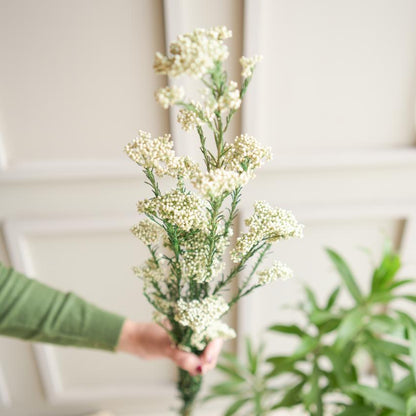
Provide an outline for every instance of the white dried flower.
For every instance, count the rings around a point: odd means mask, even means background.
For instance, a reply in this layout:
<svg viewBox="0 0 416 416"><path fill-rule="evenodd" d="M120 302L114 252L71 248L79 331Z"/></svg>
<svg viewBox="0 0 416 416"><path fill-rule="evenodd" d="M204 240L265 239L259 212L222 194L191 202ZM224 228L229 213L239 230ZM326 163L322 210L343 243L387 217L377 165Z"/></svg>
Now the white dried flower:
<svg viewBox="0 0 416 416"><path fill-rule="evenodd" d="M144 213L156 216L158 218L176 226L186 231L193 229L205 230L208 224L208 220L206 208L206 202L195 194L188 193L184 193L176 189L167 194L138 202L137 208L140 213Z"/></svg>
<svg viewBox="0 0 416 416"><path fill-rule="evenodd" d="M248 170L253 170L259 167L266 161L270 160L272 156L270 147L262 147L254 137L243 134L243 135L236 137L233 143L227 144L225 148L226 150L224 161L225 166L229 169L241 172Z"/></svg>
<svg viewBox="0 0 416 416"><path fill-rule="evenodd" d="M156 91L155 96L156 100L164 109L168 109L169 107L182 100L185 94L183 86L177 87L179 86L173 86L171 87L167 86Z"/></svg>
<svg viewBox="0 0 416 416"><path fill-rule="evenodd" d="M163 259L159 259L157 263L153 258L149 258L149 259L145 261L143 265L139 267L133 267L133 271L137 277L143 280L145 285L145 290L153 282L158 282L166 280L166 278L163 266Z"/></svg>
<svg viewBox="0 0 416 416"><path fill-rule="evenodd" d="M216 62L223 61L228 57L228 49L224 42L224 40L232 36L232 33L224 27L215 27L208 30L202 29L197 29L192 32L179 36L176 41L172 42L170 46L170 56L166 56L158 52L155 57L154 68L156 73L163 74L174 77L184 74L199 78L214 68Z"/></svg>
<svg viewBox="0 0 416 416"><path fill-rule="evenodd" d="M237 187L245 185L253 176L252 174L245 172L240 173L222 168L217 169L213 169L206 173L195 176L192 183L197 190L204 196L208 198L221 196L225 192L233 192Z"/></svg>
<svg viewBox="0 0 416 416"><path fill-rule="evenodd" d="M159 240L163 233L163 229L158 225L152 221L148 219L144 219L130 229L130 231L146 245L152 244Z"/></svg>
<svg viewBox="0 0 416 416"><path fill-rule="evenodd" d="M187 302L180 298L176 306L175 320L182 325L190 328L197 333L200 333L205 330L222 316L229 308L227 302L220 296L212 296L199 300L194 300Z"/></svg>
<svg viewBox="0 0 416 416"><path fill-rule="evenodd" d="M179 123L184 131L189 131L193 129L202 124L202 120L200 119L195 111L189 110L183 108L179 110L177 118L178 123Z"/></svg>
<svg viewBox="0 0 416 416"><path fill-rule="evenodd" d="M270 282L274 281L278 279L282 280L286 280L293 277L293 271L285 264L277 260L271 267L260 272L258 274L259 277L257 283L261 285L264 285Z"/></svg>
<svg viewBox="0 0 416 416"><path fill-rule="evenodd" d="M201 332L195 332L192 334L190 342L193 347L201 351L205 348L210 341L218 338L227 339L232 339L236 337L235 331L223 322L218 320L214 322L205 330Z"/></svg>
<svg viewBox="0 0 416 416"><path fill-rule="evenodd" d="M250 58L242 56L240 59L240 63L242 67L242 72L241 74L243 78L248 78L252 76L254 68L255 68L256 64L260 62L263 58L264 57L260 55L256 55Z"/></svg>
<svg viewBox="0 0 416 416"><path fill-rule="evenodd" d="M222 261L222 257L226 248L229 244L229 235L218 237L215 247L215 252L211 262L208 241L208 236L206 232L199 231L187 237L181 248L183 252L181 262L182 275L199 283L210 281L219 274L224 266L224 262Z"/></svg>
<svg viewBox="0 0 416 416"><path fill-rule="evenodd" d="M198 164L194 162L188 157L176 157L173 148L173 142L169 134L156 138L152 138L149 132L139 131L138 137L125 146L125 151L132 160L144 168L151 169L159 176L163 176L168 175L174 177L192 177L200 171Z"/></svg>
<svg viewBox="0 0 416 416"><path fill-rule="evenodd" d="M220 96L217 103L217 109L221 112L228 110L237 110L241 105L240 91L239 91L237 83L234 81L230 81L223 95Z"/></svg>
<svg viewBox="0 0 416 416"><path fill-rule="evenodd" d="M244 256L248 254L252 247L261 241L273 242L281 239L298 238L302 238L304 225L298 223L292 212L278 208L272 208L266 201L257 201L254 205L254 214L244 221L249 228L248 232L243 234L237 239L235 247L230 254L233 262L238 263Z"/></svg>

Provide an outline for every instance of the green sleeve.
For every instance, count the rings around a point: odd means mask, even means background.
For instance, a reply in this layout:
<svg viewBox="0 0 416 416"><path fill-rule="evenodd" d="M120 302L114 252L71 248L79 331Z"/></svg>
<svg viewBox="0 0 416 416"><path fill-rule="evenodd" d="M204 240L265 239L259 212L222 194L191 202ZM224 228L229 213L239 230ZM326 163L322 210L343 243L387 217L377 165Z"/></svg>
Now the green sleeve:
<svg viewBox="0 0 416 416"><path fill-rule="evenodd" d="M0 263L0 335L10 336L32 341L52 343L56 344L100 349L113 351L117 345L124 319L120 316L101 309L89 303L72 293L64 293L23 275L12 269L7 268Z"/></svg>

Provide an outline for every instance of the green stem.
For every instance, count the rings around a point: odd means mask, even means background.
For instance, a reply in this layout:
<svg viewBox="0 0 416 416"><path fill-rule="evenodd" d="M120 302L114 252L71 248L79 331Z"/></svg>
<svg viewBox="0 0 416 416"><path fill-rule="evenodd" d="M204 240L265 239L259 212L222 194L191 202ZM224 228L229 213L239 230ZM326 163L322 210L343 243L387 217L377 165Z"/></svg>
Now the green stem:
<svg viewBox="0 0 416 416"><path fill-rule="evenodd" d="M182 416L191 416L193 412L195 401L202 384L202 376L193 376L183 369L179 369L179 374L177 386L181 400L182 400L182 406L179 413Z"/></svg>

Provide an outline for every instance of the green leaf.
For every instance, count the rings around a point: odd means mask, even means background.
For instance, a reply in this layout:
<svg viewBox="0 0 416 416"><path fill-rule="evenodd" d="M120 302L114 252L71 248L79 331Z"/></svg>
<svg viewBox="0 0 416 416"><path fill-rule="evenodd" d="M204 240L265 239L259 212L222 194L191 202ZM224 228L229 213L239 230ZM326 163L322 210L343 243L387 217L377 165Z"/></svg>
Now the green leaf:
<svg viewBox="0 0 416 416"><path fill-rule="evenodd" d="M305 336L301 339L300 343L293 353L292 355L292 359L298 359L302 358L312 351L317 347L319 342L317 338L309 336Z"/></svg>
<svg viewBox="0 0 416 416"><path fill-rule="evenodd" d="M336 318L336 316L331 312L324 310L315 310L310 314L309 318L312 323L318 326L332 319Z"/></svg>
<svg viewBox="0 0 416 416"><path fill-rule="evenodd" d="M390 290L397 288L404 285L410 284L415 282L415 279L411 278L410 279L406 279L398 280L394 282L390 285Z"/></svg>
<svg viewBox="0 0 416 416"><path fill-rule="evenodd" d="M344 260L340 255L327 247L326 251L339 273L345 285L350 293L357 303L362 303L363 297L354 277L346 262Z"/></svg>
<svg viewBox="0 0 416 416"><path fill-rule="evenodd" d="M352 341L361 329L362 329L363 325L364 312L360 308L353 309L344 316L339 327L337 336L334 347L338 350L342 349L348 342Z"/></svg>
<svg viewBox="0 0 416 416"><path fill-rule="evenodd" d="M366 400L377 406L381 406L404 413L406 412L406 402L400 396L383 389L361 385L349 386L348 390L361 396Z"/></svg>
<svg viewBox="0 0 416 416"><path fill-rule="evenodd" d="M393 375L391 365L391 360L383 354L378 354L373 351L373 356L376 369L376 373L379 384L380 387L386 389L391 389L393 385Z"/></svg>
<svg viewBox="0 0 416 416"><path fill-rule="evenodd" d="M224 414L224 416L232 416L250 400L249 398L245 398L236 401L227 408Z"/></svg>
<svg viewBox="0 0 416 416"><path fill-rule="evenodd" d="M332 308L336 301L340 292L341 287L337 287L330 295L329 297L326 305L325 310L329 310Z"/></svg>
<svg viewBox="0 0 416 416"><path fill-rule="evenodd" d="M246 381L246 378L245 378L236 371L233 367L225 365L225 364L220 363L218 364L217 364L216 368L222 372L227 374L229 376L235 381L244 382Z"/></svg>
<svg viewBox="0 0 416 416"><path fill-rule="evenodd" d="M219 396L236 395L238 395L242 393L242 391L241 384L237 383L233 381L228 381L226 382L220 383L215 385L211 387L211 392Z"/></svg>
<svg viewBox="0 0 416 416"><path fill-rule="evenodd" d="M308 286L304 286L304 289L306 293L306 295L312 307L312 309L319 309L319 307L315 296L313 292Z"/></svg>
<svg viewBox="0 0 416 416"><path fill-rule="evenodd" d="M374 407L367 406L363 405L355 405L347 406L345 408L342 412L337 414L337 416L374 416L375 412L375 411Z"/></svg>
<svg viewBox="0 0 416 416"><path fill-rule="evenodd" d="M297 335L301 337L305 335L305 332L297 326L295 325L274 325L270 327L269 326L268 330L281 333Z"/></svg>
<svg viewBox="0 0 416 416"><path fill-rule="evenodd" d="M282 399L271 407L271 411L277 409L281 407L291 407L296 405L302 403L301 395L304 384L305 386L305 381L301 381L301 382L293 386L289 387L287 391L284 395Z"/></svg>
<svg viewBox="0 0 416 416"><path fill-rule="evenodd" d="M378 333L390 334L396 332L397 328L397 321L391 317L387 315L374 315L370 317L370 322L368 323L368 327L372 330Z"/></svg>
<svg viewBox="0 0 416 416"><path fill-rule="evenodd" d="M387 289L391 284L397 272L401 266L400 258L397 254L392 251L391 244L386 249L383 256L381 263L374 271L372 281L371 289L372 293Z"/></svg>
<svg viewBox="0 0 416 416"><path fill-rule="evenodd" d="M403 378L398 382L396 382L393 388L393 392L401 396L402 397L409 393L410 392L416 391L416 386L414 378L411 373Z"/></svg>
<svg viewBox="0 0 416 416"><path fill-rule="evenodd" d="M317 408L317 413L320 414L322 413L322 398L320 389L319 384L319 379L320 373L319 368L315 361L313 368L311 376L309 379L309 383L310 387L309 391L303 396L303 402L308 410L313 403Z"/></svg>
<svg viewBox="0 0 416 416"><path fill-rule="evenodd" d="M400 311L396 311L400 317L403 323L407 329L409 338L410 346L410 355L412 363L413 373L416 382L416 325L414 321L410 316L405 313Z"/></svg>
<svg viewBox="0 0 416 416"><path fill-rule="evenodd" d="M409 354L409 350L408 346L400 344L390 341L379 339L375 339L375 337L372 341L373 343L379 351L387 355L393 356L394 355L405 355Z"/></svg>
<svg viewBox="0 0 416 416"><path fill-rule="evenodd" d="M416 395L412 395L407 401L406 408L406 416L415 416L416 414Z"/></svg>

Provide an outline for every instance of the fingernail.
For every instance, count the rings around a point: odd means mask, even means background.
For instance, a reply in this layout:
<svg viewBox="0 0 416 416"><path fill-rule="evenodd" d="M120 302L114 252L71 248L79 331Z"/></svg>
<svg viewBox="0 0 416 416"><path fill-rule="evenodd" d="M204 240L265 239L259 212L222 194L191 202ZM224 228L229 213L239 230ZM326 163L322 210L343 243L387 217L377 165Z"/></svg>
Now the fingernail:
<svg viewBox="0 0 416 416"><path fill-rule="evenodd" d="M202 367L200 364L196 369L197 373L200 374L202 373Z"/></svg>

